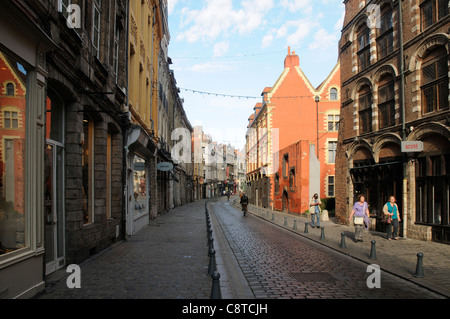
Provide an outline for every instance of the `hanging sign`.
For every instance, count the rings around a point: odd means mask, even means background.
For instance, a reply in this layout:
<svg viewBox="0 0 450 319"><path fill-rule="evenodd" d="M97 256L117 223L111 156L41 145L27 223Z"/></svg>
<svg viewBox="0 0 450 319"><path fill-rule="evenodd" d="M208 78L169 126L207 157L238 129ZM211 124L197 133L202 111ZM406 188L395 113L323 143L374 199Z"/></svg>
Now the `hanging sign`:
<svg viewBox="0 0 450 319"><path fill-rule="evenodd" d="M174 167L172 163L168 162L162 162L157 164L157 170L162 171L171 171Z"/></svg>
<svg viewBox="0 0 450 319"><path fill-rule="evenodd" d="M402 142L402 151L403 153L414 152L422 152L424 149L424 143L421 141L408 141L406 142Z"/></svg>

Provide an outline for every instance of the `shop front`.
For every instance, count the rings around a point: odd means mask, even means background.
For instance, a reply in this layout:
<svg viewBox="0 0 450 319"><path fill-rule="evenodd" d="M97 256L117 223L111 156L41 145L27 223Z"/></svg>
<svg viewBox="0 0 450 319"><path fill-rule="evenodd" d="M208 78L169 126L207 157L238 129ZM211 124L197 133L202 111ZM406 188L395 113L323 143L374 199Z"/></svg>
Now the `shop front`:
<svg viewBox="0 0 450 319"><path fill-rule="evenodd" d="M128 236L132 236L138 232L149 223L149 220L157 217L152 215L152 203L154 199L151 195L152 176L154 176L156 168L155 152L156 146L150 136L139 125L132 125L128 135L128 142L127 147L128 151L127 162L127 182L126 231ZM153 202L153 206L157 205Z"/></svg>
<svg viewBox="0 0 450 319"><path fill-rule="evenodd" d="M53 42L15 5L10 1L3 3L0 12L0 182L0 298L28 298L43 290L45 286L43 278L45 250L44 233L44 182L45 124L46 90L46 53L53 48Z"/></svg>

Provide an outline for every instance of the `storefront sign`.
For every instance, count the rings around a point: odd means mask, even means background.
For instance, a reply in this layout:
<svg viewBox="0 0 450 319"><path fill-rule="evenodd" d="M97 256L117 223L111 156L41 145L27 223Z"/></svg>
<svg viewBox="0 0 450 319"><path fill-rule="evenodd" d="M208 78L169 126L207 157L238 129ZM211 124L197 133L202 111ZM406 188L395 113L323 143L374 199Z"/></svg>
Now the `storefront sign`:
<svg viewBox="0 0 450 319"><path fill-rule="evenodd" d="M169 171L173 169L173 164L169 162L162 162L157 164L157 170L162 171Z"/></svg>
<svg viewBox="0 0 450 319"><path fill-rule="evenodd" d="M423 142L419 141L410 141L406 142L402 142L402 151L403 153L410 152L422 152L424 148L424 146Z"/></svg>

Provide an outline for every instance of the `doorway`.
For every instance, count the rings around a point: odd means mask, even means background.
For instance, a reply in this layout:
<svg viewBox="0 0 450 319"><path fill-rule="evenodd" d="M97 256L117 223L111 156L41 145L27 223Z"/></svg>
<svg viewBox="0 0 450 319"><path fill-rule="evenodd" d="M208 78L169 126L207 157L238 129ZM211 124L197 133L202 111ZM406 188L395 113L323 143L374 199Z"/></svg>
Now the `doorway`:
<svg viewBox="0 0 450 319"><path fill-rule="evenodd" d="M64 175L64 109L62 100L56 97L47 97L47 104L46 129L46 146L44 154L44 190L45 200L44 204L45 254L45 275L49 275L65 266L65 203L64 198L65 194Z"/></svg>
<svg viewBox="0 0 450 319"><path fill-rule="evenodd" d="M64 227L64 199L63 195L64 191L63 174L63 148L61 144L49 141L45 150L45 216L45 253L46 275L47 275L61 268L65 265Z"/></svg>

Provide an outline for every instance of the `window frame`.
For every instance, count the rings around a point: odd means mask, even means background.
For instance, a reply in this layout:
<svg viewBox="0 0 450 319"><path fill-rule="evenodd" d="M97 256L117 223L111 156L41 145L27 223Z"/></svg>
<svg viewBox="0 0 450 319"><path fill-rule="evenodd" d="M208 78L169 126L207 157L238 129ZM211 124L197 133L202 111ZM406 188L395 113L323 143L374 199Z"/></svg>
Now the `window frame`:
<svg viewBox="0 0 450 319"><path fill-rule="evenodd" d="M378 91L378 102L379 102L378 106L379 128L381 129L394 126L396 124L395 115L395 82L393 78L389 81L379 86ZM381 91L385 89L388 90L388 98L385 100L381 100L379 96L382 96Z"/></svg>
<svg viewBox="0 0 450 319"><path fill-rule="evenodd" d="M94 0L93 3L93 12L92 37L92 41L94 53L97 58L101 57L100 56L100 49L101 27L101 14L102 16L101 7L101 0ZM96 24L96 21L96 17L98 17L98 20Z"/></svg>
<svg viewBox="0 0 450 319"><path fill-rule="evenodd" d="M359 109L358 113L359 119L359 127L360 133L368 133L372 132L373 128L372 121L372 90L368 87L364 87L359 93L358 101ZM363 109L361 106L363 101L365 101Z"/></svg>
<svg viewBox="0 0 450 319"><path fill-rule="evenodd" d="M420 5L420 23L422 31L423 31L432 26L449 15L448 3L446 8L445 5L445 0L424 0ZM426 9L431 11L426 18L425 16L425 11ZM441 16L442 11L440 9L444 8L444 14Z"/></svg>
<svg viewBox="0 0 450 319"><path fill-rule="evenodd" d="M448 97L449 92L448 89L449 81L448 72L443 72L442 76L438 73L440 72L439 63L443 63L448 65L448 54L444 54L447 52L443 47L442 54L437 54L429 59L425 58L420 70L422 82L421 88L422 106L422 115L432 114L449 108ZM431 67L433 66L434 77L425 83L425 73L427 68ZM427 94L426 92L432 90L433 99L431 107L429 106ZM441 49L438 48L428 53L430 55Z"/></svg>
<svg viewBox="0 0 450 319"><path fill-rule="evenodd" d="M379 60L387 56L394 51L394 39L393 34L394 30L393 23L393 13L391 9L388 9L381 17L381 28L378 29L378 35L376 40L377 48L377 56ZM380 50L381 45L379 44L384 44L384 49ZM388 27L385 27L387 23Z"/></svg>
<svg viewBox="0 0 450 319"><path fill-rule="evenodd" d="M328 153L328 157L327 160L328 164L335 164L336 162L336 158L337 146L338 142L336 141L328 141L327 149Z"/></svg>
<svg viewBox="0 0 450 319"><path fill-rule="evenodd" d="M358 64L358 68L359 72L361 72L368 68L371 64L370 57L370 29L366 26L368 25L363 25L357 34L357 50Z"/></svg>

